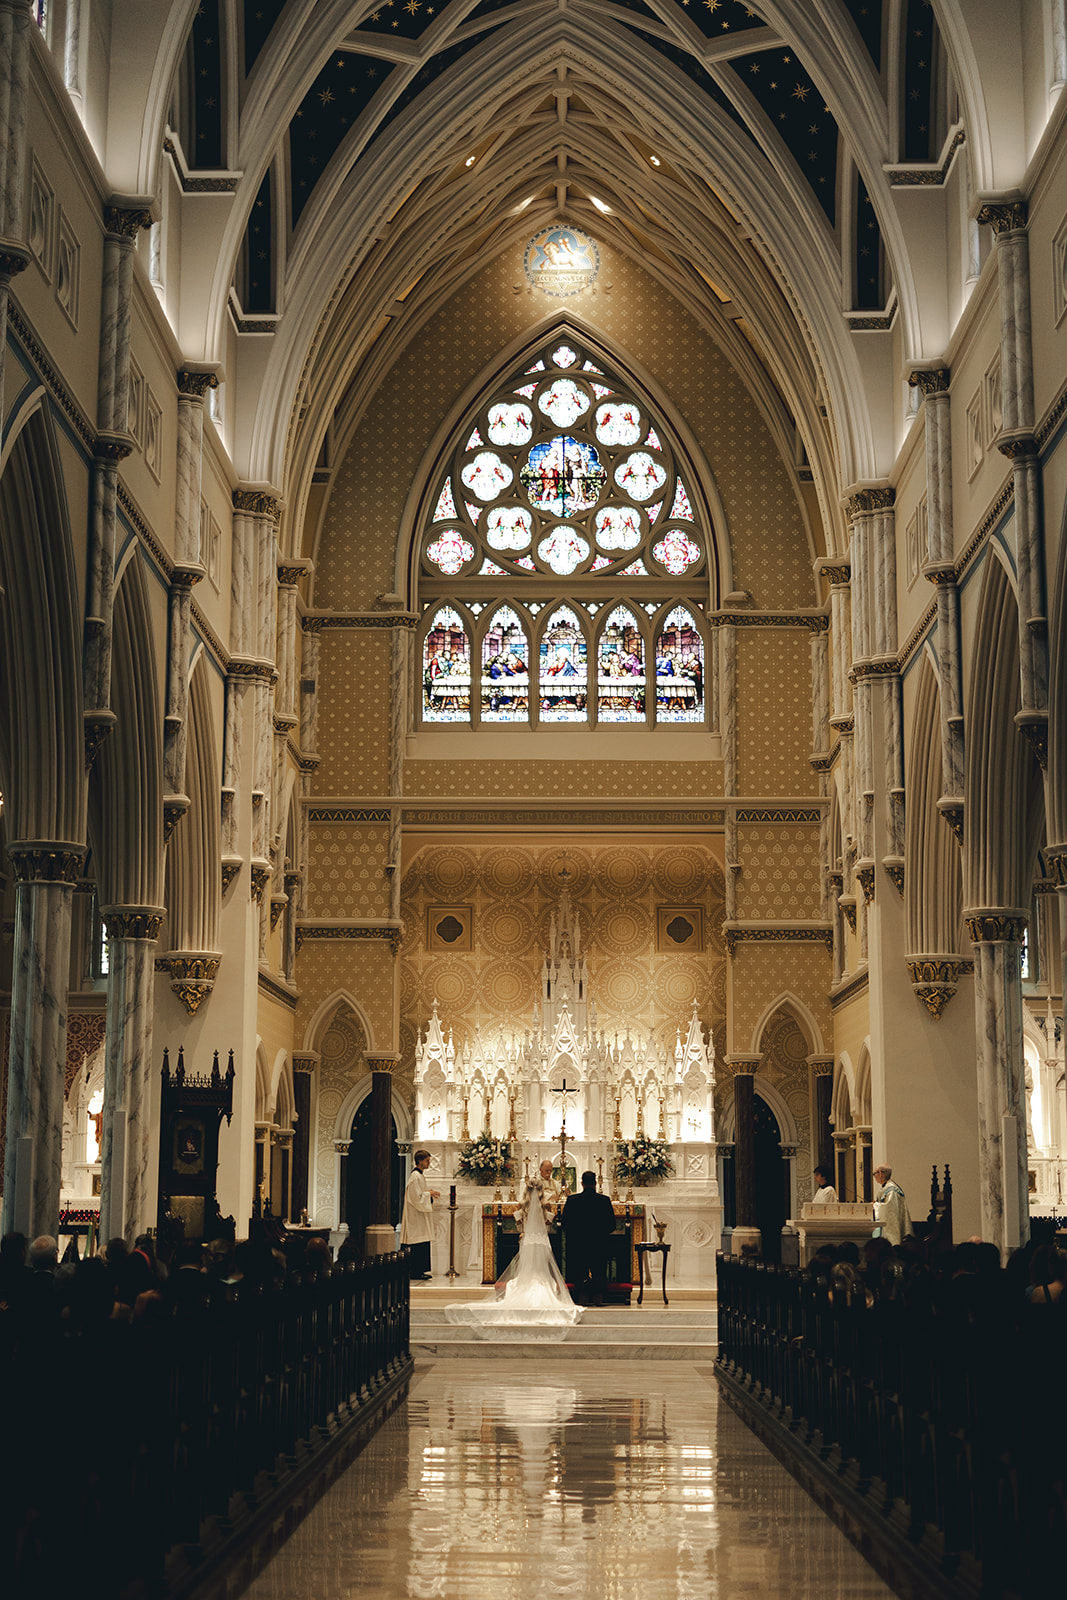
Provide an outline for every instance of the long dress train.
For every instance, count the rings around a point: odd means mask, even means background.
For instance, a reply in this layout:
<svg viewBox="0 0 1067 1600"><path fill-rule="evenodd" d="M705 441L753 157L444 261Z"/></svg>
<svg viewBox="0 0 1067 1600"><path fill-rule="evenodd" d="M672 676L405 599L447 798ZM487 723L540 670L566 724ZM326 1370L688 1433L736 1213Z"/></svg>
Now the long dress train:
<svg viewBox="0 0 1067 1600"><path fill-rule="evenodd" d="M582 1309L574 1304L553 1256L543 1210L540 1184L527 1183L520 1220L522 1236L517 1256L497 1281L491 1300L446 1306L446 1316L451 1323L471 1326L475 1332L498 1338L545 1340L560 1339L582 1319Z"/></svg>

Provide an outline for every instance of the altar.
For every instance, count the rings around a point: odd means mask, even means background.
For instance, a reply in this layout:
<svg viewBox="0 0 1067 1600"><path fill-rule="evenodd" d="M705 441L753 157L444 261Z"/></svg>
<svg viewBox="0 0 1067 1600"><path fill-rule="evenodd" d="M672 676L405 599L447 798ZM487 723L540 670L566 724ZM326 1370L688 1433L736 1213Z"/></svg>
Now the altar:
<svg viewBox="0 0 1067 1600"><path fill-rule="evenodd" d="M649 1239L653 1219L664 1227L670 1251L668 1281L680 1286L712 1287L722 1224L714 1119L715 1051L694 1007L673 1026L674 1040L631 1021L623 1037L609 1038L598 1029L591 979L581 945L579 921L564 887L551 922L541 975L541 997L531 1016L490 1034L477 1029L459 1048L436 1003L415 1051L415 1144L430 1153L429 1181L444 1195L455 1191L455 1213L438 1203L430 1259L435 1277L450 1272L472 1284L494 1282L519 1243L511 1223L526 1184L546 1159L573 1189L583 1170L596 1173L598 1188L610 1195L623 1228L629 1260L617 1259L617 1281L638 1282L636 1245ZM654 1140L667 1168L650 1183L625 1164L627 1154ZM466 1170L474 1142L491 1145L498 1165L476 1174Z"/></svg>

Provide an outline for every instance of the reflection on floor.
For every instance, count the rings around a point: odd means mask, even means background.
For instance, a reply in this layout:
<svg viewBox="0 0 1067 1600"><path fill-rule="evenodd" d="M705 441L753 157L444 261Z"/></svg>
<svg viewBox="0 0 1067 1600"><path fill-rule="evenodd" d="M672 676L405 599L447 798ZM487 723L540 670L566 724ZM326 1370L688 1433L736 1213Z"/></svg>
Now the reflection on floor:
<svg viewBox="0 0 1067 1600"><path fill-rule="evenodd" d="M418 1363L409 1398L246 1593L248 1600L522 1600L574 1595L586 1600L730 1600L754 1594L768 1600L880 1600L892 1593L768 1452L718 1398L711 1368L692 1364L613 1361L575 1366L496 1360L480 1371L472 1361Z"/></svg>

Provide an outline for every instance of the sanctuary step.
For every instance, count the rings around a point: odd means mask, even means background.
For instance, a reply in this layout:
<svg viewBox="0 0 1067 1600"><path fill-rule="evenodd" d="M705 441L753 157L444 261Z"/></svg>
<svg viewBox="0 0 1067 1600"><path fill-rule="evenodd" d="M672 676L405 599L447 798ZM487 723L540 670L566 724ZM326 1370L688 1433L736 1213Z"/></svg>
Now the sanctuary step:
<svg viewBox="0 0 1067 1600"><path fill-rule="evenodd" d="M488 1333L477 1337L469 1327L447 1321L446 1304L485 1298L485 1289L477 1294L422 1290L420 1285L412 1291L410 1344L415 1359L500 1358L626 1360L714 1361L718 1351L716 1306L713 1292L706 1292L698 1302L689 1301L675 1305L650 1304L647 1286L643 1306L586 1308L581 1323L556 1340L502 1338Z"/></svg>

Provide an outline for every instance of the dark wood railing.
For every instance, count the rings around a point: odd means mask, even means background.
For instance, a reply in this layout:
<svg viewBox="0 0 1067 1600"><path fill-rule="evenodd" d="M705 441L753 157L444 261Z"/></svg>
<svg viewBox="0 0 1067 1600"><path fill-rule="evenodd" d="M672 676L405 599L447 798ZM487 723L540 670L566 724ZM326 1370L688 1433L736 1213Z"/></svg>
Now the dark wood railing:
<svg viewBox="0 0 1067 1600"><path fill-rule="evenodd" d="M1067 1494L1065 1490L1067 1307L1030 1306L997 1275L975 1295L949 1280L924 1277L895 1295L832 1294L826 1282L802 1271L718 1257L719 1378L733 1404L820 1499L836 1498L842 1524L863 1527L863 1541L882 1549L885 1574L931 1594L1047 1595L1049 1576L1060 1571L1067 1542Z"/></svg>
<svg viewBox="0 0 1067 1600"><path fill-rule="evenodd" d="M130 1322L37 1315L0 1315L0 1397L4 1461L10 1487L0 1501L0 1588L7 1598L70 1594L129 1597L202 1593L209 1573L239 1559L247 1578L249 1547L277 1538L279 1524L291 1525L290 1502L309 1497L306 1479L331 1475L323 1464L346 1443L355 1449L405 1391L410 1372L408 1267L405 1255L290 1278L283 1286L242 1288L217 1304L159 1302Z"/></svg>

